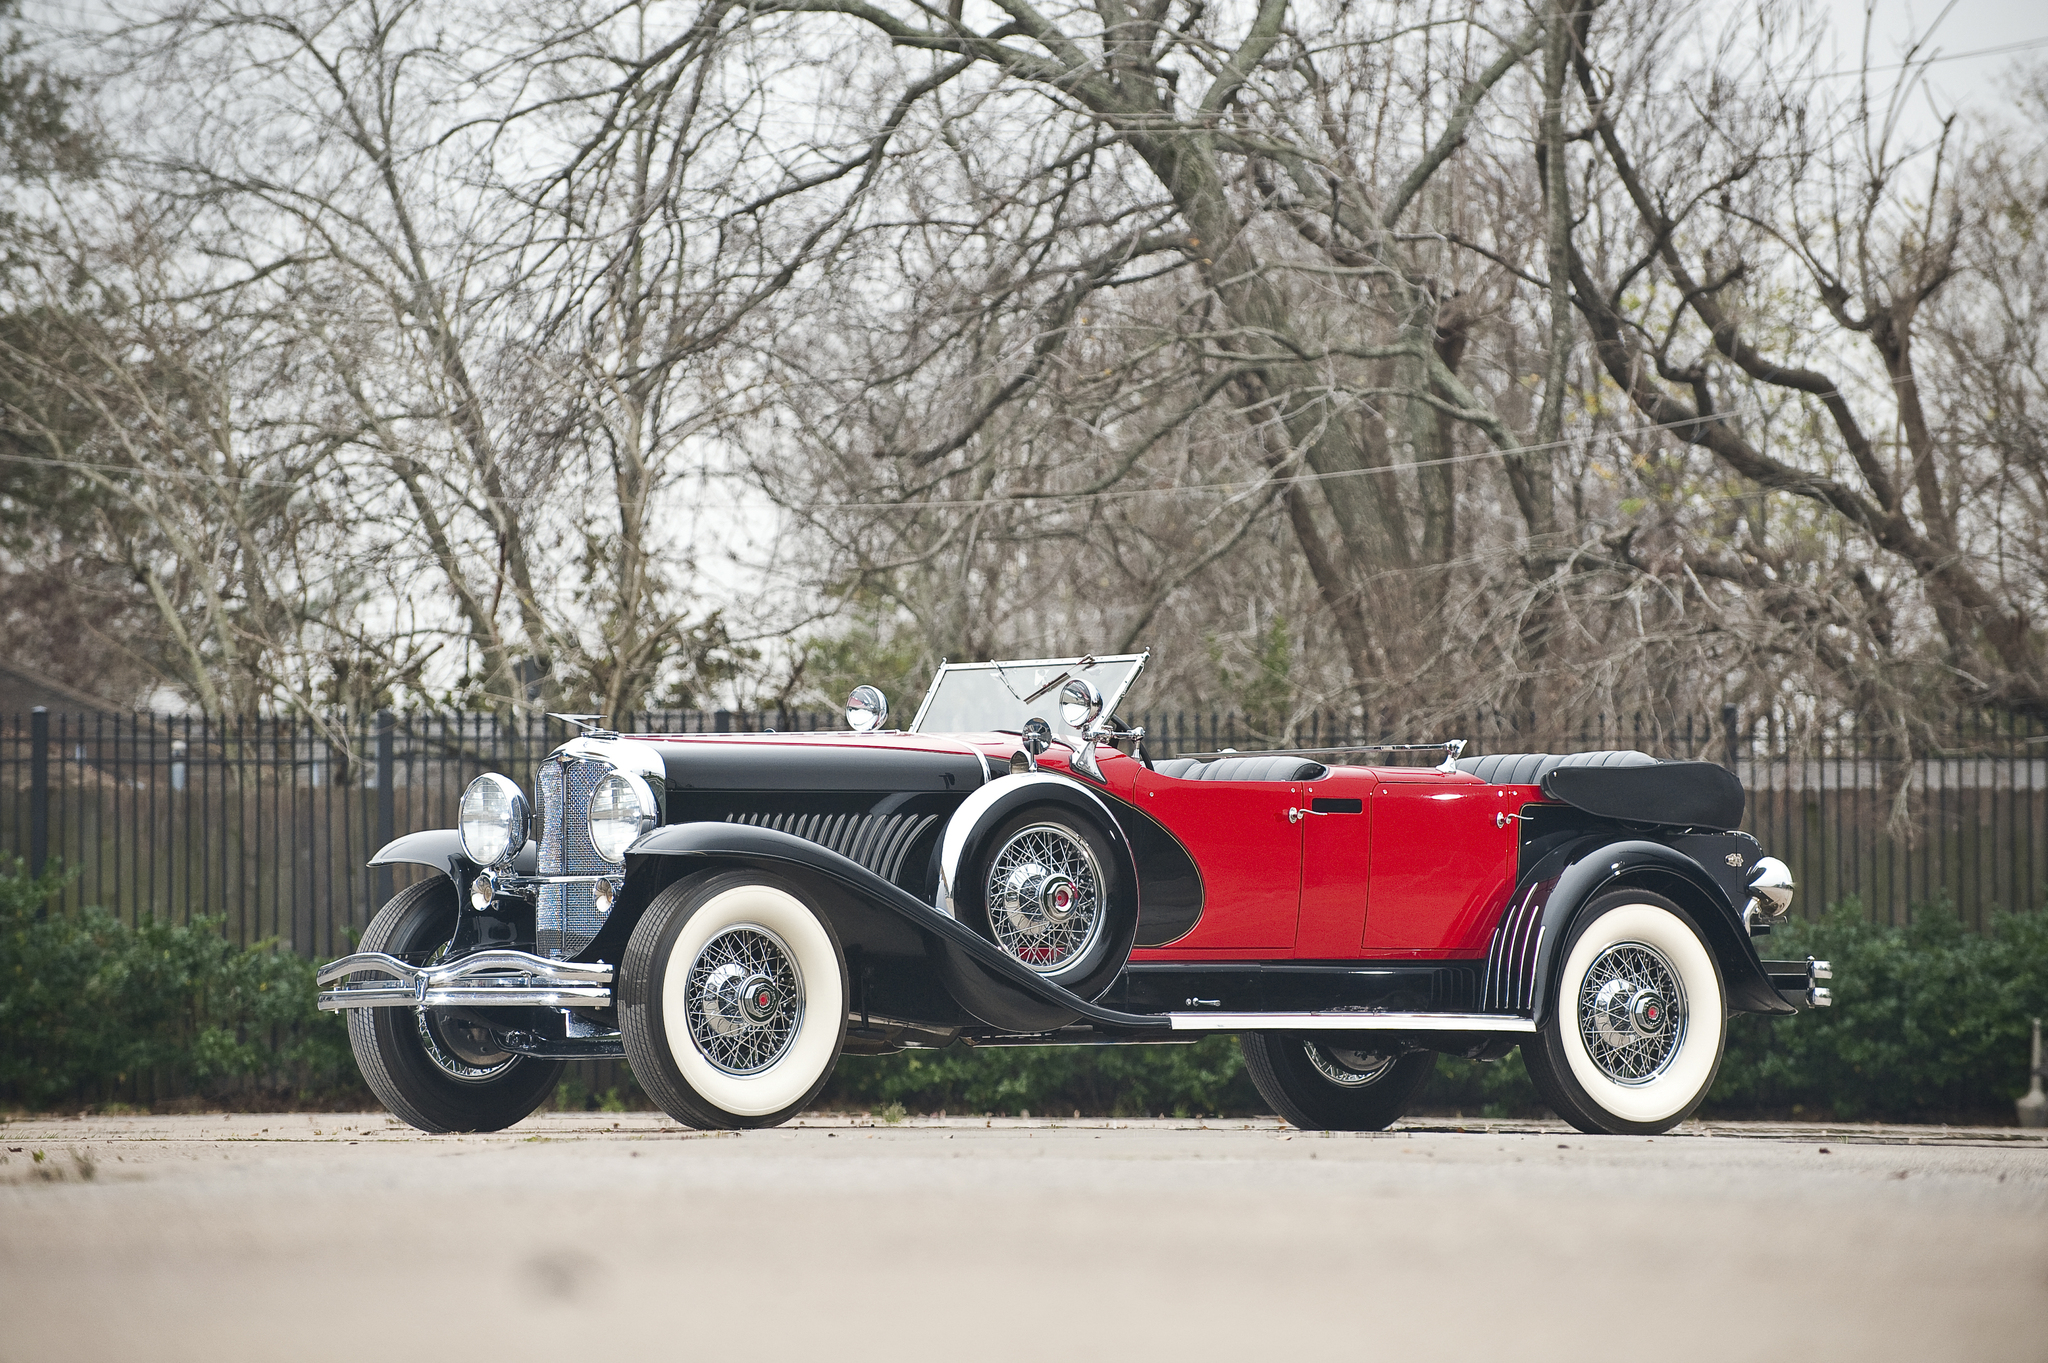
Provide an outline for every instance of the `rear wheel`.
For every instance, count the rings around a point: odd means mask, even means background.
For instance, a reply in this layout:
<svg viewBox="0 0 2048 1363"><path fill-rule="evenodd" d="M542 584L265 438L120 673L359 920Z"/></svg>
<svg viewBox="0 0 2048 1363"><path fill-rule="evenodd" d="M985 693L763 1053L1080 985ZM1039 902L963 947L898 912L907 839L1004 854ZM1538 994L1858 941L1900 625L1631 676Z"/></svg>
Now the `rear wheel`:
<svg viewBox="0 0 2048 1363"><path fill-rule="evenodd" d="M1558 1115L1580 1130L1594 1134L1660 1134L1693 1114L1712 1086L1725 1045L1725 991L1718 965L1691 917L1675 901L1651 892L1625 889L1594 900L1572 926L1550 1013L1534 1040L1523 1043L1525 1064L1539 1092Z"/></svg>
<svg viewBox="0 0 2048 1363"><path fill-rule="evenodd" d="M700 1129L774 1126L803 1111L827 1083L844 1042L848 995L844 954L831 925L791 884L760 872L732 872L692 878L673 885L655 898L632 933L618 976L623 1045L637 1081L677 1121Z"/></svg>
<svg viewBox="0 0 2048 1363"><path fill-rule="evenodd" d="M1333 1033L1324 1038L1283 1033L1258 1033L1241 1036L1240 1048L1255 1086L1277 1115L1304 1130L1382 1130L1399 1118L1434 1067L1434 1052L1397 1053L1389 1049L1376 1049L1372 1039Z"/></svg>
<svg viewBox="0 0 2048 1363"><path fill-rule="evenodd" d="M351 1045L365 1082L392 1113L425 1132L499 1131L529 1116L556 1088L564 1063L503 1052L496 1047L486 1029L422 1008L388 1007L352 1010L347 1020ZM458 910L454 883L439 876L403 889L378 912L365 932L358 949L383 952L415 965L425 964L452 935Z"/></svg>

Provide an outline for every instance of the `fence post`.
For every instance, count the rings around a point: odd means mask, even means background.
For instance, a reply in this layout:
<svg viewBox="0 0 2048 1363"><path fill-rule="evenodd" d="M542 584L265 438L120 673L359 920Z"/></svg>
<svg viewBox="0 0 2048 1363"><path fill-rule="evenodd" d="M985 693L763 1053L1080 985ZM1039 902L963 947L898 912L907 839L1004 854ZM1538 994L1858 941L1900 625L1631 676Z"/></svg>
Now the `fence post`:
<svg viewBox="0 0 2048 1363"><path fill-rule="evenodd" d="M48 856L50 805L48 750L50 728L47 707L37 706L32 709L30 721L30 812L29 871L31 878L41 876Z"/></svg>
<svg viewBox="0 0 2048 1363"><path fill-rule="evenodd" d="M729 710L721 709L714 713L714 733L728 733L732 731L732 723L733 715Z"/></svg>
<svg viewBox="0 0 2048 1363"><path fill-rule="evenodd" d="M1737 728L1739 715L1737 706L1733 704L1724 704L1720 710L1725 733L1726 766L1730 772L1739 775L1738 766L1738 739Z"/></svg>
<svg viewBox="0 0 2048 1363"><path fill-rule="evenodd" d="M388 709L377 712L375 752L377 793L376 828L377 847L381 848L393 840L395 833L394 717ZM388 902L394 894L392 868L387 865L378 868L377 893L379 905Z"/></svg>

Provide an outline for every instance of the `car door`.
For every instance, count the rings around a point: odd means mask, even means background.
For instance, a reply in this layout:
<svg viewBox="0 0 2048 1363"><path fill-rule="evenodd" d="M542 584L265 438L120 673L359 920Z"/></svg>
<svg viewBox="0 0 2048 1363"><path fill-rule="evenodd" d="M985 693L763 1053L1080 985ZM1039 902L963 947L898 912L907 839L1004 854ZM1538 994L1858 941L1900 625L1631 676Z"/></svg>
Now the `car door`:
<svg viewBox="0 0 2048 1363"><path fill-rule="evenodd" d="M1495 911L1512 888L1516 821L1508 816L1507 790L1458 776L1419 772L1397 778L1384 771L1371 796L1372 837L1369 886L1362 945L1364 955L1384 958L1473 956L1485 953Z"/></svg>
<svg viewBox="0 0 2048 1363"><path fill-rule="evenodd" d="M1327 960L1357 958L1367 914L1373 803L1377 775L1355 769L1335 769L1321 779L1301 785L1299 806L1303 818L1302 901L1294 957L1302 959Z"/></svg>
<svg viewBox="0 0 2048 1363"><path fill-rule="evenodd" d="M1205 951L1285 954L1293 948L1300 906L1302 819L1288 817L1296 804L1296 782L1188 780L1147 771L1140 774L1134 792L1135 802L1176 836L1195 861L1202 877L1205 907L1196 929L1169 949L1176 956Z"/></svg>

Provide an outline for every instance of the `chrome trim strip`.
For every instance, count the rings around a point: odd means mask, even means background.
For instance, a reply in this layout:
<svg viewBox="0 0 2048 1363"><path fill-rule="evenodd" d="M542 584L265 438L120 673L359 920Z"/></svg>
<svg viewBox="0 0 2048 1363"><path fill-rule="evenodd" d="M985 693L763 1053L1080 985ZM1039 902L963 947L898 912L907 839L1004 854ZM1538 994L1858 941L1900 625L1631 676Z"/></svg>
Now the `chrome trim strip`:
<svg viewBox="0 0 2048 1363"><path fill-rule="evenodd" d="M1169 1014L1173 1031L1284 1031L1307 1030L1367 1031L1418 1031L1536 1033L1538 1024L1531 1018L1490 1014L1363 1012L1263 1012L1259 1013L1177 1012Z"/></svg>
<svg viewBox="0 0 2048 1363"><path fill-rule="evenodd" d="M317 973L316 982L328 986L360 972L385 976L389 979L340 984L319 994L317 1005L322 1012L369 1007L492 1007L602 1008L612 1006L614 973L611 964L555 961L511 949L480 952L445 965L416 967L382 952L361 952L331 962Z"/></svg>
<svg viewBox="0 0 2048 1363"><path fill-rule="evenodd" d="M504 876L498 879L497 883L501 889L513 890L546 884L594 884L602 882L612 882L615 890L623 884L626 873L619 871L605 874L589 875L562 875Z"/></svg>

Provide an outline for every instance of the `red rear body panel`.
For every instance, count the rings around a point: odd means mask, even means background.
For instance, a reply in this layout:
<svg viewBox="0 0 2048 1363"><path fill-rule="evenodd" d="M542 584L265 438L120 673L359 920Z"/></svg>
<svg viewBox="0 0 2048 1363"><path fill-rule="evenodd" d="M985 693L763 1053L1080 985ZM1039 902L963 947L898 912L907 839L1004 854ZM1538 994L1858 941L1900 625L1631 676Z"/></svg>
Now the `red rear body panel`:
<svg viewBox="0 0 2048 1363"><path fill-rule="evenodd" d="M1202 873L1205 906L1195 929L1167 946L1134 950L1132 961L1473 959L1484 956L1496 921L1514 886L1517 842L1515 815L1526 801L1542 798L1536 788L1488 785L1465 773L1419 768L1330 767L1323 778L1307 782L1228 782L1179 780L1146 770L1141 762L1098 748L1107 794L1142 809L1174 835ZM1040 761L1046 769L1068 771L1064 750L1057 746ZM984 749L1002 761L1011 743L999 738Z"/></svg>

